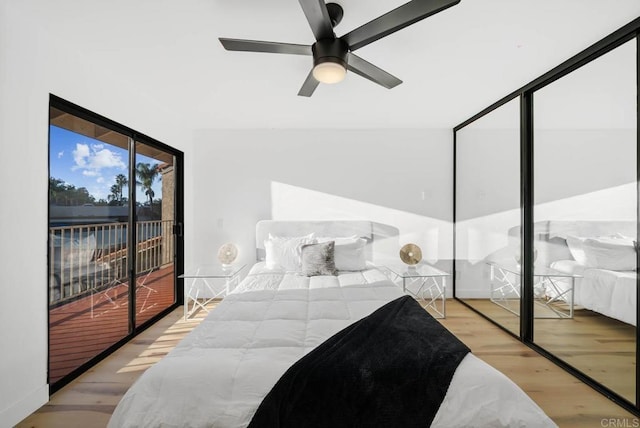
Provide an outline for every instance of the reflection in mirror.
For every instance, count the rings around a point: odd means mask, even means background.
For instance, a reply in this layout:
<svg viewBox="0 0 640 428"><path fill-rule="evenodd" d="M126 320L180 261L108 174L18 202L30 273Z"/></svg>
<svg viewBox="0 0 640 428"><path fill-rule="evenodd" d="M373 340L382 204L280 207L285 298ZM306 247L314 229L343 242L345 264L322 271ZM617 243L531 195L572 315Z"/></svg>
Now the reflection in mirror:
<svg viewBox="0 0 640 428"><path fill-rule="evenodd" d="M633 240L637 240L636 89L636 41L632 40L534 93L534 244L538 254L534 270L541 273L534 278L534 303L536 310L534 321L534 342L587 375L631 401L635 402L636 322L636 254Z"/></svg>
<svg viewBox="0 0 640 428"><path fill-rule="evenodd" d="M517 97L456 132L456 222L455 226L456 296L471 306L514 333L519 335L520 289L520 168L519 100Z"/></svg>

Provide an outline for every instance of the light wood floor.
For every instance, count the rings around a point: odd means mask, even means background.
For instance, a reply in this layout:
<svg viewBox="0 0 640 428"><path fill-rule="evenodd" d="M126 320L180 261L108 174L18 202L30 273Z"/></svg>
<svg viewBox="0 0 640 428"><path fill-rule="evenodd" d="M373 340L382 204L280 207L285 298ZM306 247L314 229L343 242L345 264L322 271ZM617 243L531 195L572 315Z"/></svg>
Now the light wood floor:
<svg viewBox="0 0 640 428"><path fill-rule="evenodd" d="M579 309L575 311L573 319L542 318L534 318L534 342L614 391L631 401L635 401L635 378L631 375L636 370L636 328L632 325L611 318L586 309ZM519 317L486 299L468 299L467 303L515 333L519 331ZM534 305L535 310L540 306Z"/></svg>
<svg viewBox="0 0 640 428"><path fill-rule="evenodd" d="M582 428L610 426L637 426L640 420L516 340L456 301L448 300L447 305L447 318L441 322L471 348L474 354L502 372L514 381L562 428ZM161 358L198 323L198 319L186 322L182 320L183 308L179 308L70 384L52 396L50 402L19 424L19 428L31 427L43 428L104 427L115 406L125 391L143 371ZM617 419L617 425L605 424L612 419ZM203 314L198 314L200 320Z"/></svg>

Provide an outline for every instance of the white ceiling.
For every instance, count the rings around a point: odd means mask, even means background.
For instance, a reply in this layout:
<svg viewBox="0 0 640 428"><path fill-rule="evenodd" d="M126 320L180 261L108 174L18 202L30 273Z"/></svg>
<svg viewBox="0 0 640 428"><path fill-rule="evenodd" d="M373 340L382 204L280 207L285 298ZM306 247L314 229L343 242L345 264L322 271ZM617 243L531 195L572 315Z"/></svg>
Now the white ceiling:
<svg viewBox="0 0 640 428"><path fill-rule="evenodd" d="M241 38L307 44L313 43L313 35L296 0L160 0L129 1L114 0L110 2L65 2L73 9L74 25L69 31L77 41L98 53L102 68L112 65L114 73L126 73L126 80L135 82L140 92L169 105L192 129L205 128L451 128L490 104L537 77L640 15L640 0L468 0L358 50L358 55L400 78L404 83L390 91L351 73L341 84L319 86L312 98L298 97L297 93L311 67L312 57L224 51L217 37ZM339 36L405 2L401 0L338 0L346 13L335 33ZM52 2L61 17L60 2ZM122 64L134 64L123 69Z"/></svg>

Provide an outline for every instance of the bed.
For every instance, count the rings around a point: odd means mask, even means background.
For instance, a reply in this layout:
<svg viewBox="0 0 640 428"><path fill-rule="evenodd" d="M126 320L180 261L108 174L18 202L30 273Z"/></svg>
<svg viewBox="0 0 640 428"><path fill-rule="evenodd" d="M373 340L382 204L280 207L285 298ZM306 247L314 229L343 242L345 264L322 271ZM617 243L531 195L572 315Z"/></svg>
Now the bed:
<svg viewBox="0 0 640 428"><path fill-rule="evenodd" d="M636 326L636 296L637 292L636 263L636 223L627 221L544 221L535 223L536 240L535 245L540 256L536 263L547 266L561 272L576 275L572 304ZM560 292L565 291L569 285L558 282Z"/></svg>
<svg viewBox="0 0 640 428"><path fill-rule="evenodd" d="M266 256L252 267L246 277L174 350L144 373L125 394L112 415L108 427L247 427L270 391L292 368L350 327L369 318L394 302L405 299L400 289L377 268L369 263L377 236L373 225L367 221L303 222L262 221L256 228L258 254ZM435 410L431 427L473 426L556 426L524 392L505 376L470 353L466 353L453 373L448 386L444 384L444 398ZM326 246L335 246L335 266L342 268L333 274L305 275L285 263L274 265L269 239L307 239L311 233L315 241L328 238ZM337 246L352 245L355 239L357 250L340 253Z"/></svg>

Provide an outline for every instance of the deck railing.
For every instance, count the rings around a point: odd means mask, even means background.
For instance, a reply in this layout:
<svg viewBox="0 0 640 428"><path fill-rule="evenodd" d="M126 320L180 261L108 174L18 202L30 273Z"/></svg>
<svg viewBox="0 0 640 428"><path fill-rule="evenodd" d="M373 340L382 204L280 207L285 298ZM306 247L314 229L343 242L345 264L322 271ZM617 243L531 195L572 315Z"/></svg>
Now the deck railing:
<svg viewBox="0 0 640 428"><path fill-rule="evenodd" d="M56 227L50 227L49 252L49 269L50 305L57 305L97 291L101 291L110 287L128 282L127 259L129 248L127 231L128 223L104 223L97 224ZM150 272L162 266L173 262L174 246L173 221L137 221L136 226L137 244L136 273L141 274Z"/></svg>

